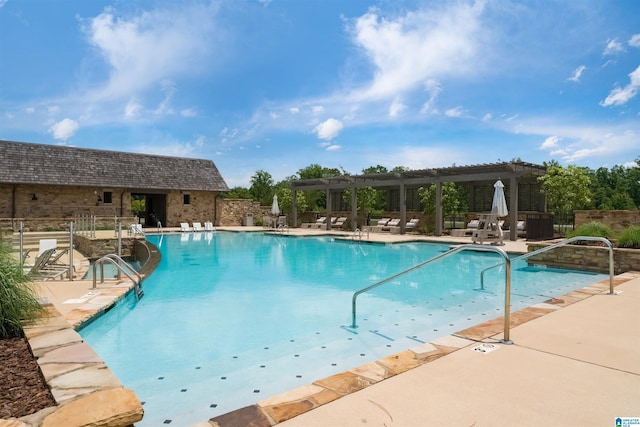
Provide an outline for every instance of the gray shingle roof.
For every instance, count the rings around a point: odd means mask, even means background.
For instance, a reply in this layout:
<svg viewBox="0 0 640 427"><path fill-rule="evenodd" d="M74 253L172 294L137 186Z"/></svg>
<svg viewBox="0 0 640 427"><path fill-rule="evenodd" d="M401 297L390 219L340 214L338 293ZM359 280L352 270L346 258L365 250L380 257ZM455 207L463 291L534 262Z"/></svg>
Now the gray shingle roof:
<svg viewBox="0 0 640 427"><path fill-rule="evenodd" d="M44 184L69 186L88 186L159 190L188 190L227 191L228 187L214 163L210 160L151 155L50 145L15 142L0 140L0 183L19 184Z"/></svg>

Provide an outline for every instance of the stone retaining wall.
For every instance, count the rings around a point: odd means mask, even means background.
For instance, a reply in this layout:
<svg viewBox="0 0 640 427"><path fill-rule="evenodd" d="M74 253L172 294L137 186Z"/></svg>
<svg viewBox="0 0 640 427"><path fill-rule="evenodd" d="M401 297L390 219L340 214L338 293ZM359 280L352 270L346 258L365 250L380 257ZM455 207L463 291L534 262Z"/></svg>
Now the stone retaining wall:
<svg viewBox="0 0 640 427"><path fill-rule="evenodd" d="M556 267L565 267L602 273L609 273L609 252L608 247L587 245L567 245L535 255L527 259L528 263L546 265ZM636 271L640 270L640 250L634 249L614 248L614 273L619 274L629 271ZM528 243L528 251L531 252L548 246L556 242L538 242L534 243Z"/></svg>
<svg viewBox="0 0 640 427"><path fill-rule="evenodd" d="M582 210L580 211L575 211L575 226L578 227L584 224L595 221L606 225L618 232L632 225L640 225L640 210Z"/></svg>
<svg viewBox="0 0 640 427"><path fill-rule="evenodd" d="M87 258L92 259L96 259L108 254L118 254L118 238L91 238L80 235L74 235L74 247ZM135 237L123 237L121 240L122 246L122 250L121 254L123 258L130 257L134 254L133 249Z"/></svg>

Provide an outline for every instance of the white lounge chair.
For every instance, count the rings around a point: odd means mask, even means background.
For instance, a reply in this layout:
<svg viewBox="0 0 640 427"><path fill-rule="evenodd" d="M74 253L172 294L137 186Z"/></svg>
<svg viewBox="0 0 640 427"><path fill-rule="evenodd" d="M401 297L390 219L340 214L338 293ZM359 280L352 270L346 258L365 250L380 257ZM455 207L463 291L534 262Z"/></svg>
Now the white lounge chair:
<svg viewBox="0 0 640 427"><path fill-rule="evenodd" d="M191 231L191 230L188 223L180 223L181 231L183 232L187 232Z"/></svg>
<svg viewBox="0 0 640 427"><path fill-rule="evenodd" d="M198 232L203 231L203 230L202 226L200 222L194 222L193 225L193 230L194 232Z"/></svg>
<svg viewBox="0 0 640 427"><path fill-rule="evenodd" d="M211 221L206 221L204 224L204 231L214 231L214 229L213 225Z"/></svg>
<svg viewBox="0 0 640 427"><path fill-rule="evenodd" d="M405 231L413 231L417 230L418 225L420 220L416 218L414 218L407 222L405 226Z"/></svg>

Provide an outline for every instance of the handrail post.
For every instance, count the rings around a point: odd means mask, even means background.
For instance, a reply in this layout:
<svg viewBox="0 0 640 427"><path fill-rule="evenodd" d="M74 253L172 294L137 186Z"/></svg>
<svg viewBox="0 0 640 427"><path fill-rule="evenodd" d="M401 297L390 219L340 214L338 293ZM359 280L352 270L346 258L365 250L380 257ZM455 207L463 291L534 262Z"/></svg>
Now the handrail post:
<svg viewBox="0 0 640 427"><path fill-rule="evenodd" d="M511 261L507 255L505 258L506 265L505 272L505 296L504 319L504 326L503 339L500 341L504 344L514 344L510 339L510 309L511 301L510 303L511 291Z"/></svg>
<svg viewBox="0 0 640 427"><path fill-rule="evenodd" d="M503 249L493 246L486 246L474 244L461 245L446 252L418 264L403 271L357 291L353 294L352 301L352 323L350 327L354 329L358 327L356 321L357 297L361 294L393 280L398 277L427 265L431 263L465 250L472 250L488 252L495 252L501 255L504 259L506 265L505 274L505 298L504 327L503 340L500 341L506 344L510 344L514 343L510 339L510 304L511 282L511 262L508 255Z"/></svg>

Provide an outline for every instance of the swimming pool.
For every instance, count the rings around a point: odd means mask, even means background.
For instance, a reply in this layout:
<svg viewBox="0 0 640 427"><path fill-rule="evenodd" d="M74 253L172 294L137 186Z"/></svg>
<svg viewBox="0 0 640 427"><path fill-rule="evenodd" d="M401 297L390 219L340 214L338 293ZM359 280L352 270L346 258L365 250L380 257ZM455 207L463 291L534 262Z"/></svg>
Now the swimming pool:
<svg viewBox="0 0 640 427"><path fill-rule="evenodd" d="M484 290L480 289L479 272L501 260L497 254L465 252L415 271L358 298L358 329L351 329L351 299L353 292L448 250L448 245L421 243L389 244L362 244L325 237L294 237L256 233L214 232L146 237L160 248L163 258L155 273L144 282L145 297L137 303L132 295L79 333L100 355L126 386L134 390L144 403L145 417L140 426L172 425L187 426L275 395L502 315L504 300L504 271L498 267L486 273ZM599 281L608 276L583 272L529 267L522 263L512 265L512 311Z"/></svg>

